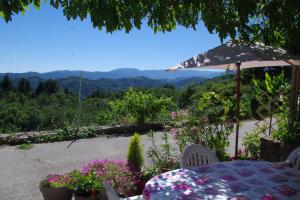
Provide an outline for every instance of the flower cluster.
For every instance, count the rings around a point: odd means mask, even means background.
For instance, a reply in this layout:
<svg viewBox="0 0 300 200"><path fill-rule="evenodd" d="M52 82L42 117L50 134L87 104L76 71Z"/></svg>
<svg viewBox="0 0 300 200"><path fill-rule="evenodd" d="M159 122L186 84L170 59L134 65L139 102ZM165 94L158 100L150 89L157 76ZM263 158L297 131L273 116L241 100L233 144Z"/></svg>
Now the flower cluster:
<svg viewBox="0 0 300 200"><path fill-rule="evenodd" d="M116 191L119 195L124 197L133 195L136 192L139 179L138 178L138 174L134 172L134 171L130 165L125 161L121 160L94 160L89 163L83 167L81 173L86 176L92 174L96 176L96 180L100 182L105 181L112 185Z"/></svg>
<svg viewBox="0 0 300 200"><path fill-rule="evenodd" d="M42 181L42 185L43 187L60 188L71 188L72 186L73 181L71 177L67 175L48 175L46 179L47 180Z"/></svg>

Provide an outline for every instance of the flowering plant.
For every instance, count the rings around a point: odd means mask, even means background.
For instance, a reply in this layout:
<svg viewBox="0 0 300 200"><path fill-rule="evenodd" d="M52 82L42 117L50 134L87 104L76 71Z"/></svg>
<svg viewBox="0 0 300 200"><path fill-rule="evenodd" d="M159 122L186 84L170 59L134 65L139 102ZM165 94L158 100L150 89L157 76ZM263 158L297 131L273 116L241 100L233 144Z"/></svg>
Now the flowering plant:
<svg viewBox="0 0 300 200"><path fill-rule="evenodd" d="M209 92L202 95L195 103L194 107L187 111L182 111L178 113L172 112L171 116L174 121L174 127L170 131L171 134L179 147L180 153L187 147L193 144L201 144L206 146L210 148L215 151L217 155L220 160L225 160L227 157L226 147L227 148L229 144L228 138L231 133L233 129L233 123L229 118L228 113L232 106L229 101L225 100L219 95L213 92Z"/></svg>
<svg viewBox="0 0 300 200"><path fill-rule="evenodd" d="M65 188L72 189L73 181L73 180L70 176L66 175L48 175L46 179L41 182L41 186L43 187L58 188Z"/></svg>
<svg viewBox="0 0 300 200"><path fill-rule="evenodd" d="M94 160L89 163L82 168L81 174L85 176L94 176L96 182L100 183L102 188L102 182L105 181L112 185L116 191L121 197L125 197L135 195L138 188L137 187L139 179L138 180L138 175L128 163L127 161L117 160Z"/></svg>
<svg viewBox="0 0 300 200"><path fill-rule="evenodd" d="M81 172L77 170L74 170L70 175L74 180L74 192L76 196L91 197L95 197L102 188L102 183L96 180L96 178L95 174L89 173L91 174L84 174Z"/></svg>
<svg viewBox="0 0 300 200"><path fill-rule="evenodd" d="M153 132L150 132L148 135L150 142L151 140L151 145L147 153L148 157L152 160L152 162L155 168L156 169L161 173L174 169L178 168L179 166L179 158L178 150L177 152L175 147L174 149L170 142L170 139L167 133L164 133L160 139L160 142L162 142L162 144L158 145L155 137Z"/></svg>

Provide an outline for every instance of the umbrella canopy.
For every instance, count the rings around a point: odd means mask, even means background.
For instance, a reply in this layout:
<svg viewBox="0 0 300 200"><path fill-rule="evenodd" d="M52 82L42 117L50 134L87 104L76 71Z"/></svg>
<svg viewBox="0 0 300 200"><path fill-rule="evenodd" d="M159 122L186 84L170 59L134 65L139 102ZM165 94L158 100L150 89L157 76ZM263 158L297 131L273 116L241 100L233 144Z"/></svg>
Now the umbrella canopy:
<svg viewBox="0 0 300 200"><path fill-rule="evenodd" d="M243 44L239 41L230 41L228 42L210 50L209 50L180 63L173 67L169 68L170 71L175 70L181 69L196 68L202 68L227 69L231 70L235 69L235 64L241 61L241 69L249 68L262 67L288 66L291 65L300 65L300 58L290 54L285 50L281 48L269 46L262 43L257 43L250 45Z"/></svg>
<svg viewBox="0 0 300 200"><path fill-rule="evenodd" d="M200 54L180 63L175 66L168 69L168 71L172 71L182 69L202 68L203 69L214 69L237 70L237 100L236 133L235 156L237 156L238 148L239 128L240 106L240 69L263 67L270 67L293 66L300 66L300 56L297 57L290 54L285 50L281 48L269 46L258 42L251 45L247 45L238 40L233 40L207 51ZM297 94L299 88L300 72L298 68L293 69L292 92L292 105L295 104L296 99L295 97Z"/></svg>

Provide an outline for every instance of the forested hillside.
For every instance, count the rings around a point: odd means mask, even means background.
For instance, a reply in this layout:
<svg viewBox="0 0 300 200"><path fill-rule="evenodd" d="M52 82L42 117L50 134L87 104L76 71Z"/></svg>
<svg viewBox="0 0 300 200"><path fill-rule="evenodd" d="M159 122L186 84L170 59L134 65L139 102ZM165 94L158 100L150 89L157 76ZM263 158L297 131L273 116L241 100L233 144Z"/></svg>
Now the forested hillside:
<svg viewBox="0 0 300 200"><path fill-rule="evenodd" d="M81 96L84 98L89 96L98 91L105 92L112 92L110 91L118 92L126 90L130 87L138 87L149 88L162 87L166 85L171 85L179 89L192 84L198 84L208 79L200 77L195 77L172 79L167 79L159 80L151 79L144 77L135 77L133 78L122 78L120 79L104 78L93 80L85 78L82 78L82 89ZM66 90L70 92L78 94L80 77L70 77L59 79L50 79L56 81L59 85L62 90ZM42 83L49 79L44 79L37 76L33 76L35 77L30 77L26 78L30 83L32 89L36 90L40 83ZM13 86L17 88L18 82L23 79L15 75L8 74L8 76L12 82Z"/></svg>
<svg viewBox="0 0 300 200"><path fill-rule="evenodd" d="M218 98L226 100L230 104L228 113L233 121L235 119L236 105L236 84L234 75L224 75L224 76L208 80L200 84L191 84L182 88L177 88L170 84L164 84L158 80L156 85L152 81L140 87L140 78L130 79L124 79L119 85L112 81L107 83L101 90L97 85L86 89L85 84L92 80L82 79L82 91L90 94L80 100L80 126L99 125L104 125L126 123L135 123L135 116L127 111L118 113L122 109L122 104L126 104L126 98L133 102L138 101L142 102L148 101L149 105L154 105L149 112L148 107L143 108L139 112L137 107L133 107L132 113L138 112L153 113L157 112L156 104L164 105L164 109L160 110L156 116L143 120L151 122L163 122L168 123L172 111L177 110L198 108L200 106L198 100L203 98L208 94L212 97L216 94ZM22 78L17 81L9 78L9 76L4 76L0 82L0 132L5 133L9 133L21 131L28 131L51 130L68 126L77 126L78 122L78 88L79 82L78 78L71 78L59 80L45 80L34 78L40 81L34 87L30 79ZM242 119L248 119L261 117L255 113L260 104L257 93L257 87L262 87L265 83L264 73L252 71L244 71L242 75L241 100L241 115ZM290 78L290 71L283 71L279 69L268 71L269 75L274 77L284 72L284 77L273 79L283 81ZM223 108L214 105L209 112L216 113ZM256 86L250 81L252 76L257 79ZM107 90L112 87L121 88L123 90ZM97 84L103 83L103 79L98 81L91 81ZM206 103L214 100L208 98ZM131 85L132 89L128 90ZM263 110L262 113L267 112Z"/></svg>

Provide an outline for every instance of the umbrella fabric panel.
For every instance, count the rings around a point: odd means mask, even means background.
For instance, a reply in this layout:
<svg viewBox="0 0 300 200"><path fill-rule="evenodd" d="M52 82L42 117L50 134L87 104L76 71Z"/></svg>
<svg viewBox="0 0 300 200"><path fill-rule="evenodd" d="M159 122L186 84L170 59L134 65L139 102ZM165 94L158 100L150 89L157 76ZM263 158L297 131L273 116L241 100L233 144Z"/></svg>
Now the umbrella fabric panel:
<svg viewBox="0 0 300 200"><path fill-rule="evenodd" d="M285 50L281 48L264 45L263 43L256 43L252 45L247 45L239 44L235 41L230 41L226 43L217 47L202 53L179 64L172 68L170 68L171 70L187 68L210 67L214 66L217 69L222 69L226 68L228 64L233 64L238 62L259 61L285 60L300 60L299 58L290 54ZM273 67L278 65L272 64ZM286 66L286 64L283 65Z"/></svg>

